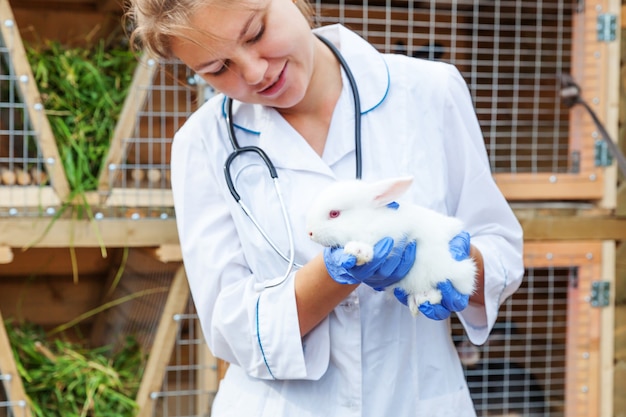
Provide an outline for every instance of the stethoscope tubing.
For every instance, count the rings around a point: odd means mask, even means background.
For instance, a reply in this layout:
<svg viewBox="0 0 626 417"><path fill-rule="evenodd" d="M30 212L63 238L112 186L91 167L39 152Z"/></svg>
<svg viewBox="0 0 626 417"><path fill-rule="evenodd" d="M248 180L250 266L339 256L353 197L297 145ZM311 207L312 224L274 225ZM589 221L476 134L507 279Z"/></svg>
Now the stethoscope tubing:
<svg viewBox="0 0 626 417"><path fill-rule="evenodd" d="M228 134L233 150L224 163L224 171L225 179L231 195L265 240L280 257L289 264L283 276L254 285L257 291L281 285L288 277L294 267L299 268L303 266L295 262L295 243L287 209L280 188L277 171L268 155L258 146L240 146L235 133L233 118L233 101L230 97L226 97L226 113L225 117L227 126ZM235 158L245 153L253 153L258 155L264 162L272 179L275 191L278 198L285 227L288 236L289 248L289 256L282 252L266 231L262 228L250 209L243 201L236 189L230 170L232 164ZM357 179L361 179L362 175L361 119L361 111L360 98L357 85L350 68L338 49L328 40L321 35L316 36L331 50L339 62L347 77L352 91L354 107L355 121L355 175Z"/></svg>

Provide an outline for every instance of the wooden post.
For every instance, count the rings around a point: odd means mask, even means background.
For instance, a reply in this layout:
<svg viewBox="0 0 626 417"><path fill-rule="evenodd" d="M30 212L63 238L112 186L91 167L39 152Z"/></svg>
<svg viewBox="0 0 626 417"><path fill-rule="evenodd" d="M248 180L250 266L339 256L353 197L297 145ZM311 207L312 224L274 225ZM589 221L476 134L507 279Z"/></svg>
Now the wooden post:
<svg viewBox="0 0 626 417"><path fill-rule="evenodd" d="M9 378L1 380L2 381L10 403L11 415L16 416L21 416L30 417L31 415L22 381L17 369L8 337L1 312L0 313L0 376L5 376Z"/></svg>
<svg viewBox="0 0 626 417"><path fill-rule="evenodd" d="M110 166L121 164L126 151L127 143L126 139L132 134L137 119L137 115L142 108L144 104L156 70L157 64L156 60L144 54L134 73L132 83L130 87L112 138L110 147L103 166L99 179L99 190L108 192L113 187L114 179L110 174Z"/></svg>
<svg viewBox="0 0 626 417"><path fill-rule="evenodd" d="M615 341L615 308L616 286L616 245L615 241L603 241L602 247L601 280L608 282L610 287L610 296L609 305L601 310L600 347L600 385L599 389L600 417L610 417L614 415L614 375Z"/></svg>
<svg viewBox="0 0 626 417"><path fill-rule="evenodd" d="M169 362L174 346L178 329L178 324L174 319L175 314L181 314L185 311L189 297L189 289L185 272L182 265L176 273L172 282L167 300L165 304L146 366L136 400L139 407L138 417L147 417L152 416L154 405L154 399L150 396L161 389L163 382L166 368Z"/></svg>

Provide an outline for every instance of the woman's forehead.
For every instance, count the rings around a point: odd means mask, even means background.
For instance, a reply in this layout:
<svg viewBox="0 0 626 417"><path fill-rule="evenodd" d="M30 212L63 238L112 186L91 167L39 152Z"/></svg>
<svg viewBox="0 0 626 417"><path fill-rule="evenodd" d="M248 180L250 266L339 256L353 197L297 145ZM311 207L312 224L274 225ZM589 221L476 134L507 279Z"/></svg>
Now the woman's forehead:
<svg viewBox="0 0 626 417"><path fill-rule="evenodd" d="M272 0L209 0L190 17L189 25L191 30L200 30L205 33L209 33L219 38L226 34L225 31L241 31L249 22L253 15L262 12Z"/></svg>

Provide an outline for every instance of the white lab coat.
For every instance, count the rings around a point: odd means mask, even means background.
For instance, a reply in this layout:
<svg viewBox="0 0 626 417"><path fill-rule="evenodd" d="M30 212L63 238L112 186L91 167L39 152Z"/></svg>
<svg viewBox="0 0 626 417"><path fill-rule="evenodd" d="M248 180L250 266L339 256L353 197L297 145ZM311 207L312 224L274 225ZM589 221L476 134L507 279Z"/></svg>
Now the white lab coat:
<svg viewBox="0 0 626 417"><path fill-rule="evenodd" d="M223 96L217 96L202 106L175 135L172 152L172 185L183 257L193 297L209 347L215 355L231 363L214 402L211 416L276 416L372 417L395 416L475 416L458 357L450 336L449 321L433 321L421 316L416 318L394 298L361 285L305 338L300 338L292 272L282 285L258 292L253 284L284 275L286 265L265 241L233 199L225 182L223 165L231 150L224 118ZM460 316L471 341L482 344L495 320L500 303L518 288L523 273L521 227L491 177L483 140L465 81L453 66L396 55L382 55L354 33L336 24L318 30L340 48L357 81L362 108L363 179L368 180L411 174L416 179L406 198L441 212L461 218L484 257L487 309L469 307ZM344 73L343 89L333 117L323 157L319 157L275 110L236 102L234 106L234 120L240 145L259 145L275 164L294 234L297 262L304 263L323 250L305 234L304 219L310 202L320 188L338 179L355 178L354 114L351 90ZM281 210L265 165L253 154L243 154L230 167L238 192L267 232L285 252L288 246Z"/></svg>

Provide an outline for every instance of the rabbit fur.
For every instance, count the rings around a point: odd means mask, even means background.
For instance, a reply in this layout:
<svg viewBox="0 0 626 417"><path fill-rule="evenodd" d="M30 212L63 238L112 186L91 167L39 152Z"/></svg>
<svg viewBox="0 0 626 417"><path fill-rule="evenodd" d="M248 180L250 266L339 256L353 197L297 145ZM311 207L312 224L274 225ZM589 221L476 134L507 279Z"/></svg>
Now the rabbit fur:
<svg viewBox="0 0 626 417"><path fill-rule="evenodd" d="M460 220L414 204L400 202L398 208L392 204L408 189L413 181L412 177L400 177L371 182L359 180L337 181L322 191L309 209L307 217L307 232L313 241L328 247L343 246L345 252L356 256L358 266L372 260L374 244L384 237L391 237L396 242L405 237L417 242L416 258L413 267L403 279L387 290L399 287L408 294L407 302L412 314L417 316L419 305L427 301L433 304L441 303L442 296L436 284L449 279L457 291L463 294L472 294L475 288L476 265L471 257L457 262L449 252L449 241L464 229Z"/></svg>

